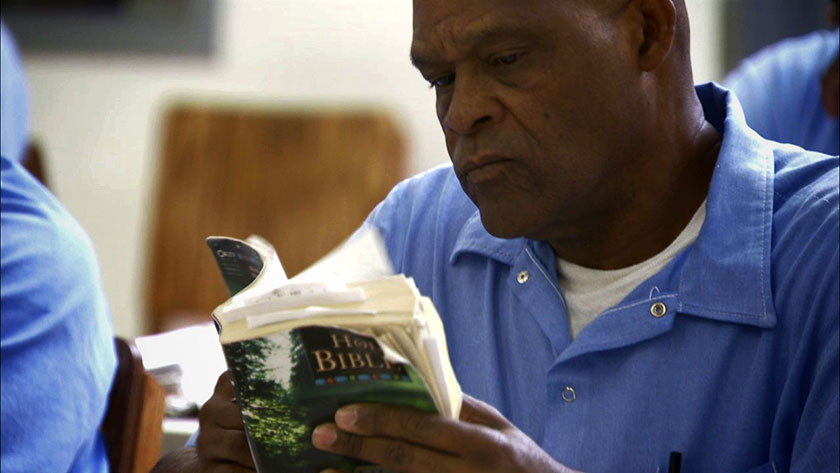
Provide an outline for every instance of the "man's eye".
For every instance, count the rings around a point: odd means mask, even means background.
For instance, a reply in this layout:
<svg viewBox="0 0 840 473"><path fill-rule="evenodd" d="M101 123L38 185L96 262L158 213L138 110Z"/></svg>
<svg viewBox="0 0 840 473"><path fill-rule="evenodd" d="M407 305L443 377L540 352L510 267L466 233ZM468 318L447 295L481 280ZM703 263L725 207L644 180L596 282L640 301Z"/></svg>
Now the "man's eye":
<svg viewBox="0 0 840 473"><path fill-rule="evenodd" d="M510 53L512 54L507 54L493 58L492 63L495 65L502 65L504 66L511 65L518 61L521 57L519 53Z"/></svg>
<svg viewBox="0 0 840 473"><path fill-rule="evenodd" d="M449 74L437 78L431 79L429 82L431 88L440 88L450 86L454 81L455 74Z"/></svg>

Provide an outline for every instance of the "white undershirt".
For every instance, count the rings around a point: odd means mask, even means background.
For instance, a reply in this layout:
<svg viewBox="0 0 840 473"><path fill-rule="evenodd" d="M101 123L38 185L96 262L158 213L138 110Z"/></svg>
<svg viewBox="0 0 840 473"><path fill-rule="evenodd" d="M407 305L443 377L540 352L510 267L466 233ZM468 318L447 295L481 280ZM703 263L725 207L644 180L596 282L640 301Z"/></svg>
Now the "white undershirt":
<svg viewBox="0 0 840 473"><path fill-rule="evenodd" d="M618 303L640 284L661 270L682 250L695 241L704 222L706 211L706 201L704 200L687 225L671 244L662 251L649 259L628 267L614 270L603 270L588 268L558 258L559 286L563 294L570 323L570 332L573 339L591 322L605 310L612 307Z"/></svg>

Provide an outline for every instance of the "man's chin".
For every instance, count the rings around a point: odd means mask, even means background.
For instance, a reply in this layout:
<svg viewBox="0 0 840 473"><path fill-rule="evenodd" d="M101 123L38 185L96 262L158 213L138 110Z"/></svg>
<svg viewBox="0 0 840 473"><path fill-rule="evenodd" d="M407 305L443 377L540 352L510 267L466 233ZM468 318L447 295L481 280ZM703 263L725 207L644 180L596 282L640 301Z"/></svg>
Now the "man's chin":
<svg viewBox="0 0 840 473"><path fill-rule="evenodd" d="M524 226L520 223L511 218L507 218L500 216L485 216L485 213L480 211L481 221L486 231L494 237L505 239L512 239L524 236L526 233Z"/></svg>
<svg viewBox="0 0 840 473"><path fill-rule="evenodd" d="M523 210L521 205L517 205L508 195L495 196L489 197L485 195L476 196L467 194L478 208L483 227L488 233L497 238L512 239L529 235L528 231L534 228L533 222L529 222L526 214Z"/></svg>

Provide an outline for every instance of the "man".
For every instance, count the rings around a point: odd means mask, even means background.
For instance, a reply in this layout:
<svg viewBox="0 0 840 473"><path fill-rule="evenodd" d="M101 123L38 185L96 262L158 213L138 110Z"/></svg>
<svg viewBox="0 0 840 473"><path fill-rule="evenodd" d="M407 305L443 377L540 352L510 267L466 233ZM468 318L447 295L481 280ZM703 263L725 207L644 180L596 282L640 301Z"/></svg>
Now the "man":
<svg viewBox="0 0 840 473"><path fill-rule="evenodd" d="M2 388L0 392L2 416L2 456L0 460L3 473L50 472L107 472L109 468L103 435L99 429L106 409L109 391L116 366L111 321L91 243L84 231L55 198L20 164L27 140L27 103L22 72L13 41L1 22L0 53L2 60L2 155L0 159L0 218L2 229L0 236L0 344Z"/></svg>
<svg viewBox="0 0 840 473"><path fill-rule="evenodd" d="M672 451L681 453L683 472L819 472L836 470L838 422L838 160L765 141L746 127L735 96L713 85L693 86L689 54L688 18L682 0L415 0L412 60L436 90L438 115L452 163L400 183L368 219L381 230L396 269L414 277L421 291L433 299L445 323L452 363L466 396L460 421L384 406L345 406L336 413L335 422L316 427L312 436L314 446L406 472L645 472L668 471ZM224 375L202 412L197 446L163 460L157 471L249 471L251 463L228 379Z"/></svg>
<svg viewBox="0 0 840 473"><path fill-rule="evenodd" d="M765 138L784 143L792 143L807 149L837 156L840 146L840 65L838 61L838 47L840 40L837 29L838 19L838 1L834 0L829 18L835 29L816 31L801 37L787 39L767 47L745 60L725 78L724 83L736 93L744 110L748 125Z"/></svg>

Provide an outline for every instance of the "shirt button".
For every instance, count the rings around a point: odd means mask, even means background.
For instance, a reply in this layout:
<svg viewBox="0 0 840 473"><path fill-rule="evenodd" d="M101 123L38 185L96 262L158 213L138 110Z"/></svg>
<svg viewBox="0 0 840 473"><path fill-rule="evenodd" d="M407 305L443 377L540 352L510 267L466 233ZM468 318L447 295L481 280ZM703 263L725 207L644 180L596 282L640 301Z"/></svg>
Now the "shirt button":
<svg viewBox="0 0 840 473"><path fill-rule="evenodd" d="M529 278L529 273L527 270L523 270L518 273L517 278L518 283L523 284L527 282Z"/></svg>
<svg viewBox="0 0 840 473"><path fill-rule="evenodd" d="M574 402L576 399L576 393L574 389L570 386L566 386L561 393L561 397L565 402L570 403Z"/></svg>
<svg viewBox="0 0 840 473"><path fill-rule="evenodd" d="M652 304L650 308L650 312L652 316L656 318L660 318L664 316L667 312L667 308L665 304L661 302L657 302Z"/></svg>

